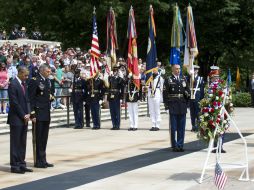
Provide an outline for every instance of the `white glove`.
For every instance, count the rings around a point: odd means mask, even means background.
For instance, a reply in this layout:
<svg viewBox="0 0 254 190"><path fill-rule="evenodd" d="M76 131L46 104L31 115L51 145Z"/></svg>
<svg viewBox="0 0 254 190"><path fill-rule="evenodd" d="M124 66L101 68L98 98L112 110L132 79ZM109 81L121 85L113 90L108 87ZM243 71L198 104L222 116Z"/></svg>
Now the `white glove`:
<svg viewBox="0 0 254 190"><path fill-rule="evenodd" d="M124 78L123 72L119 70L118 74L120 78Z"/></svg>
<svg viewBox="0 0 254 190"><path fill-rule="evenodd" d="M101 100L99 100L99 104L101 105L103 101Z"/></svg>
<svg viewBox="0 0 254 190"><path fill-rule="evenodd" d="M113 71L110 71L110 76L114 75L113 74Z"/></svg>
<svg viewBox="0 0 254 190"><path fill-rule="evenodd" d="M132 73L129 73L128 78L131 78L132 77Z"/></svg>
<svg viewBox="0 0 254 190"><path fill-rule="evenodd" d="M169 110L166 110L166 114L169 114Z"/></svg>
<svg viewBox="0 0 254 190"><path fill-rule="evenodd" d="M194 69L190 69L189 73L190 75L194 74Z"/></svg>

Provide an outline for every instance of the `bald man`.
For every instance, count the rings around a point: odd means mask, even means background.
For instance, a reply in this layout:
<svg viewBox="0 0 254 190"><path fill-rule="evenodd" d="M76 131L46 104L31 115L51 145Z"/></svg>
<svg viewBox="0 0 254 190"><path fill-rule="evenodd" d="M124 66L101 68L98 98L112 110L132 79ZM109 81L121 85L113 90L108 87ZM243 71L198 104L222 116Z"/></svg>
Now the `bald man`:
<svg viewBox="0 0 254 190"><path fill-rule="evenodd" d="M187 104L188 100L190 97L190 90L187 82L185 78L186 77L181 76L180 73L180 65L173 65L172 68L172 75L166 78L165 77L163 92L163 97L165 109L169 111L170 117L170 123L169 127L171 130L171 141L172 151L175 152L183 152L184 150L183 148L184 144L185 128L186 122ZM177 134L177 139L176 136L176 132Z"/></svg>

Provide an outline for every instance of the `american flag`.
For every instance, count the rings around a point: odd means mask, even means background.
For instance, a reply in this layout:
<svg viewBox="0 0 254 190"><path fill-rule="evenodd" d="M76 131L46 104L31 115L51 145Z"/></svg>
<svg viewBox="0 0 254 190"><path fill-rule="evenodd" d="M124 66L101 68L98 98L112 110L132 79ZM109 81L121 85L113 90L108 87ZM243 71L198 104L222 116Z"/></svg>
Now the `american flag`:
<svg viewBox="0 0 254 190"><path fill-rule="evenodd" d="M90 72L92 77L99 71L100 67L99 62L98 60L101 54L99 48L98 33L97 29L96 16L96 12L94 7L93 18L93 31L92 38L91 53L90 68Z"/></svg>
<svg viewBox="0 0 254 190"><path fill-rule="evenodd" d="M225 185L227 181L227 177L225 173L224 173L222 169L218 163L216 163L215 170L215 175L214 180L215 184L218 189L219 190L223 190Z"/></svg>

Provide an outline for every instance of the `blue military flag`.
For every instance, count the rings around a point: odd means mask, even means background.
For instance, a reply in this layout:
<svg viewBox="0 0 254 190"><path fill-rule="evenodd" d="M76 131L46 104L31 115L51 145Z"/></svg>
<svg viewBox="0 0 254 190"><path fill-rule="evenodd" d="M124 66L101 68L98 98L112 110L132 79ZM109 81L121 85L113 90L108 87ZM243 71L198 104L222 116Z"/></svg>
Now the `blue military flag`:
<svg viewBox="0 0 254 190"><path fill-rule="evenodd" d="M156 68L157 70L157 65L156 61L157 57L156 42L155 43L156 32L154 19L153 15L154 15L153 9L151 4L150 6L149 23L149 30L148 45L147 50L146 67L146 73L145 71L146 77L146 84L148 84L151 82L152 78L152 73Z"/></svg>
<svg viewBox="0 0 254 190"><path fill-rule="evenodd" d="M181 14L178 5L176 4L174 8L173 22L171 36L171 42L170 59L170 64L179 64L181 63L180 54L181 50L180 48L184 45L183 40L183 25L181 17Z"/></svg>

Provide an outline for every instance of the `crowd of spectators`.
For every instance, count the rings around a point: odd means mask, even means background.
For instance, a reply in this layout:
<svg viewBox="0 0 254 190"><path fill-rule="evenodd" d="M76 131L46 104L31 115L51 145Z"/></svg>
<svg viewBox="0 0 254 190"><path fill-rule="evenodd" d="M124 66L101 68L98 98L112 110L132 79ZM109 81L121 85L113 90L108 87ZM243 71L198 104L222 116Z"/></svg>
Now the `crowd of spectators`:
<svg viewBox="0 0 254 190"><path fill-rule="evenodd" d="M1 106L0 113L4 113L8 112L8 95L7 91L9 82L17 76L17 67L20 65L25 65L29 70L29 78L27 82L37 75L39 66L44 63L46 63L50 65L52 73L50 77L52 85L52 89L55 93L55 96L62 96L57 98L52 104L52 110L57 109L65 109L67 105L68 96L70 96L71 90L74 74L76 69L81 69L81 76L84 78L90 77L90 51L81 51L80 47L74 48L68 48L67 50L63 51L59 45L55 46L44 44L37 48L33 48L31 44L28 43L21 46L14 44L13 45L8 41L0 47L0 94ZM144 95L143 100L145 100L145 91L146 93L145 84L145 63L139 58L139 66L141 81L144 87ZM127 67L126 62L123 58L119 58L117 63L119 67L119 71L123 77L127 77ZM102 76L106 71L107 63L105 55L102 55L99 61ZM160 65L159 61L157 65Z"/></svg>
<svg viewBox="0 0 254 190"><path fill-rule="evenodd" d="M25 27L20 27L19 25L15 25L12 30L8 33L4 30L0 31L0 40L8 40L25 39L29 39L40 40L42 39L42 35L38 28L36 28L32 31L29 31L29 35Z"/></svg>

